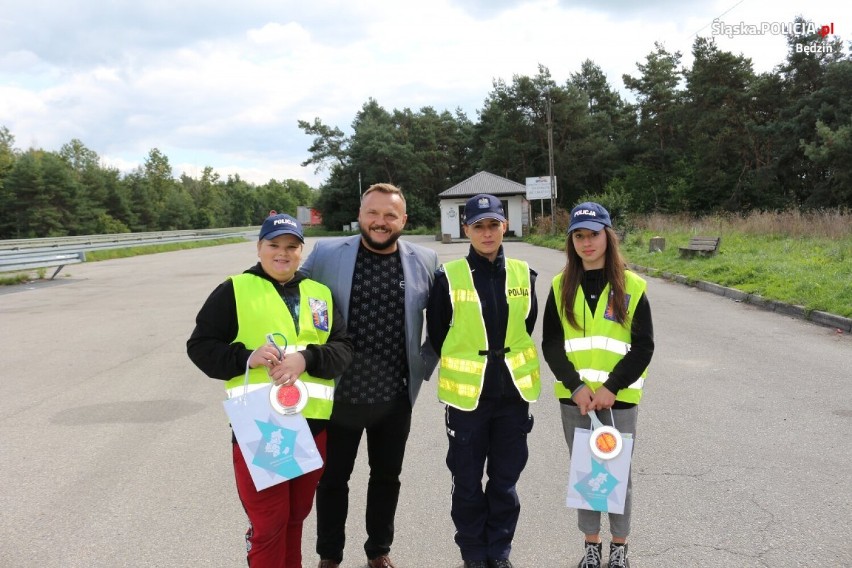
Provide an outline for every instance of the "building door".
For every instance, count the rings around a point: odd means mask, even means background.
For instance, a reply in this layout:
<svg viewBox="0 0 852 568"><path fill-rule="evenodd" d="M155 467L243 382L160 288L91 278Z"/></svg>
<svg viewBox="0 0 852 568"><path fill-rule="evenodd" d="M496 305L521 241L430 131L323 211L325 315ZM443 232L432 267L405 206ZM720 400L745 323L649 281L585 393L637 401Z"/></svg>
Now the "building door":
<svg viewBox="0 0 852 568"><path fill-rule="evenodd" d="M513 236L508 234L508 229L509 213L508 200L502 199L501 198L501 203L507 222L507 231L506 235L509 236Z"/></svg>

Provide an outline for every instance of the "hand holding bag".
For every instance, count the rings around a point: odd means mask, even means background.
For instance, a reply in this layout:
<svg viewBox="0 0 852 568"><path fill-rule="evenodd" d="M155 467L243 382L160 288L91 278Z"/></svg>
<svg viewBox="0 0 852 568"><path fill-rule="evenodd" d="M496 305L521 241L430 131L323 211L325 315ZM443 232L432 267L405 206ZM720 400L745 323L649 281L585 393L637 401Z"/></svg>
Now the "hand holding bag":
<svg viewBox="0 0 852 568"><path fill-rule="evenodd" d="M270 395L272 383L253 390L248 391L248 365L243 393L222 403L230 420L233 431L255 486L258 491L289 480L322 467L323 462L305 417L301 413L283 412L275 406Z"/></svg>
<svg viewBox="0 0 852 568"><path fill-rule="evenodd" d="M575 428L574 438L572 447L566 505L573 508L620 514L623 514L630 470L633 444L632 434L622 434L613 427L603 425L593 410L588 413L591 418L593 429Z"/></svg>

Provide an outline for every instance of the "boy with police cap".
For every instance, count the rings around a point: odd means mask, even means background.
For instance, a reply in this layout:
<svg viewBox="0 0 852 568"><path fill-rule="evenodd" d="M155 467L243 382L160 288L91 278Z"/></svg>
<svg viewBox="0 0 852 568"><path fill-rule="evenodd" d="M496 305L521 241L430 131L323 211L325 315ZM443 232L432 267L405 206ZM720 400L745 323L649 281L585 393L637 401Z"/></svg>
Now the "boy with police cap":
<svg viewBox="0 0 852 568"><path fill-rule="evenodd" d="M291 215L273 213L261 225L257 245L258 263L239 274L229 277L210 294L196 317L196 325L187 343L188 356L198 368L211 378L223 380L229 398L269 384L292 385L298 379L307 387L308 401L301 413L306 418L321 457L326 458L326 432L333 405L334 378L344 371L352 360L352 342L347 333L346 323L326 286L307 278L299 270L304 240L301 223ZM302 524L311 510L321 468L260 491L256 490L241 451L232 435L233 465L238 494L249 521L246 535L247 563L254 568L302 568ZM270 333L280 333L288 339L288 346L283 354L265 338Z"/></svg>
<svg viewBox="0 0 852 568"><path fill-rule="evenodd" d="M472 243L467 257L447 263L438 269L426 312L428 335L436 352L441 354L438 397L446 406L445 416L449 447L446 460L453 482L451 515L456 528L455 540L460 549L465 568L512 568L509 556L520 509L516 485L528 457L527 435L532 429L533 419L529 412L529 403L537 399L540 391L539 358L531 336L537 317L535 286L536 273L525 262L504 257L502 242L508 226L501 201L492 195L480 194L466 201L463 229ZM487 463L488 481L483 492L482 477Z"/></svg>

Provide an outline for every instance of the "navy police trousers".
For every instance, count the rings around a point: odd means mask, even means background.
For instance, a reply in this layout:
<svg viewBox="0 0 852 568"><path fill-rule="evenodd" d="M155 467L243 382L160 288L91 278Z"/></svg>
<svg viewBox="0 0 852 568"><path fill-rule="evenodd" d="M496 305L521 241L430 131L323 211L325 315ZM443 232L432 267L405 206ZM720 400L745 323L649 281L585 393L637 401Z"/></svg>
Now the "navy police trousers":
<svg viewBox="0 0 852 568"><path fill-rule="evenodd" d="M446 462L452 476L451 516L456 528L455 540L460 549L463 559L468 561L508 559L520 511L520 505L516 489L517 482L528 458L527 434L532 430L533 422L528 403L519 399L495 398L481 398L476 410L466 411L446 406L445 417L449 445ZM483 490L483 472L487 472L488 480Z"/></svg>

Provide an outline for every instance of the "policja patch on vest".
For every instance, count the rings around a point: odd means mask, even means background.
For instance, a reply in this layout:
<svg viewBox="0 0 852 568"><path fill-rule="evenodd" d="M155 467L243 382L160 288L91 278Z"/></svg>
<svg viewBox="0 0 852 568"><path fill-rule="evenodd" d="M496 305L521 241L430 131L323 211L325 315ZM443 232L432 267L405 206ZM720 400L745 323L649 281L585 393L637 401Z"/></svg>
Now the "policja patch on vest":
<svg viewBox="0 0 852 568"><path fill-rule="evenodd" d="M325 332L329 331L329 325L328 306L325 300L313 298L308 298L309 304L312 313L312 317L315 328Z"/></svg>

